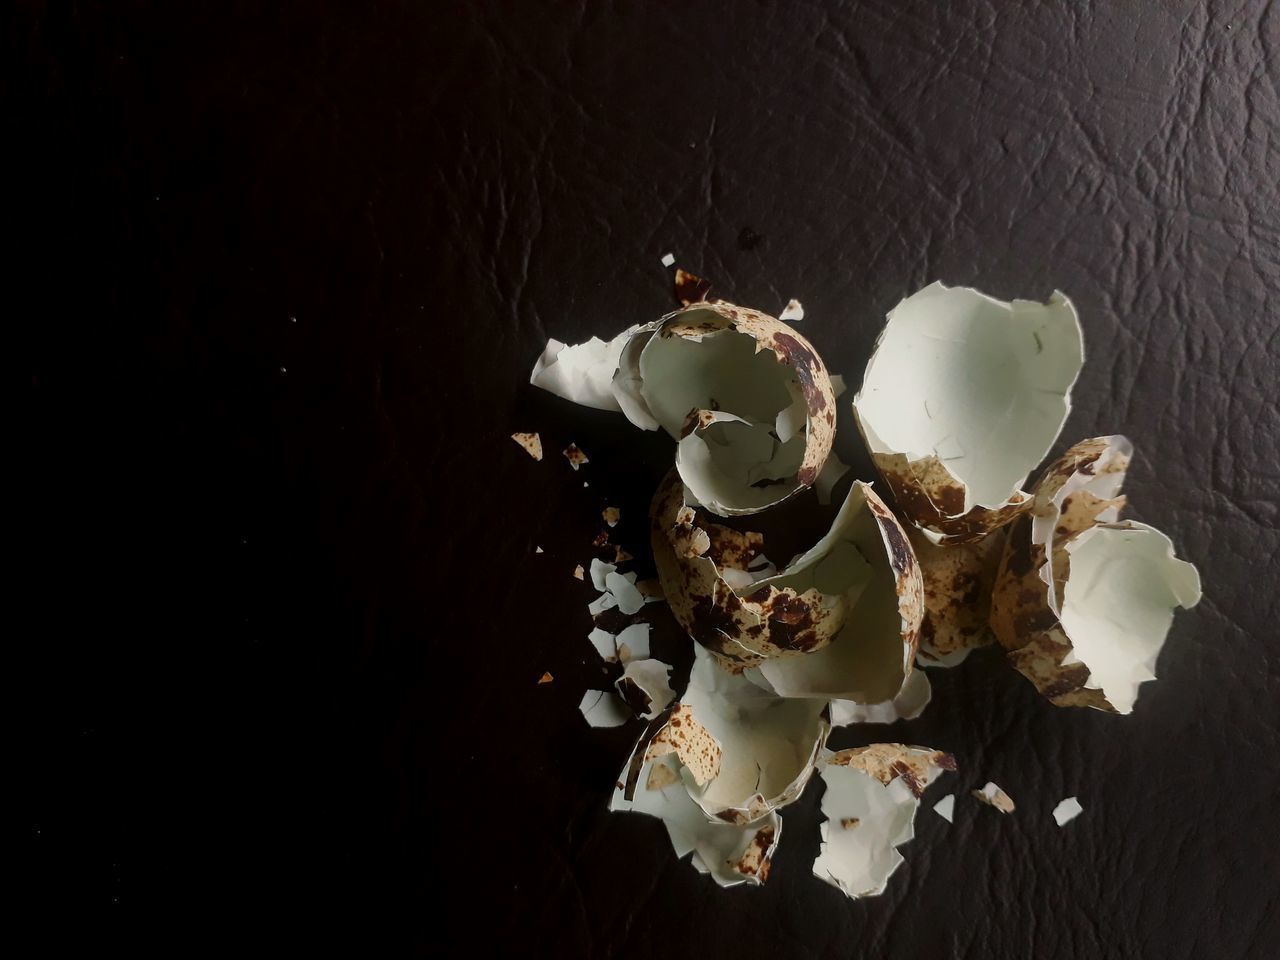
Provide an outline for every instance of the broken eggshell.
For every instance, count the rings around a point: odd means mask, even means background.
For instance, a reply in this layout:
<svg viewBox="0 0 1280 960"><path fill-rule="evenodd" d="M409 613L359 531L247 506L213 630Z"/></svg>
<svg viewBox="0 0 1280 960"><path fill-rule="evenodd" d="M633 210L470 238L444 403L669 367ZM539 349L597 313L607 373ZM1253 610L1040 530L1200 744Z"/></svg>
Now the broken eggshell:
<svg viewBox="0 0 1280 960"><path fill-rule="evenodd" d="M606 343L594 336L582 344L568 345L554 339L549 340L542 354L536 362L530 377L531 384L576 403L597 409L619 411L620 407L612 389L612 380L618 365L618 359L628 339L639 329L639 325L633 325Z"/></svg>
<svg viewBox="0 0 1280 960"><path fill-rule="evenodd" d="M663 588L676 619L697 642L736 668L754 667L751 680L781 696L880 704L897 698L911 672L923 612L922 581L903 528L866 483L853 484L827 535L778 574L756 578L764 537L715 524L686 503L681 480L670 472L656 495L651 513L654 553Z"/></svg>
<svg viewBox="0 0 1280 960"><path fill-rule="evenodd" d="M908 526L907 532L921 571L924 593L924 615L921 626L918 661L922 666L951 667L963 661L972 649L990 644L994 641L989 629L989 620L992 590L1003 547L1003 529L976 542L941 546L935 544L916 528Z"/></svg>
<svg viewBox="0 0 1280 960"><path fill-rule="evenodd" d="M825 703L775 697L739 674L729 673L706 648L695 647L695 660L684 696L644 747L644 761L673 753L680 760L682 779L689 794L707 815L728 823L747 824L756 821L800 797L830 730Z"/></svg>
<svg viewBox="0 0 1280 960"><path fill-rule="evenodd" d="M627 661L623 674L615 684L619 694L637 716L652 720L659 716L676 696L669 683L672 666L652 658Z"/></svg>
<svg viewBox="0 0 1280 960"><path fill-rule="evenodd" d="M1154 666L1172 621L1174 608L1194 606L1200 595L1199 575L1192 565L1175 557L1172 543L1162 533L1144 524L1115 520L1124 501L1119 492L1133 448L1125 438L1116 436L1083 440L1052 465L1038 483L1033 508L1010 525L993 595L991 627L1012 663L1049 700L1059 706L1085 706L1114 713L1131 713L1141 683L1155 678Z"/></svg>
<svg viewBox="0 0 1280 960"><path fill-rule="evenodd" d="M761 535L736 531L711 522L683 503L680 481L670 474L655 499L653 537L658 569L675 617L697 641L739 667L758 667L751 678L782 696L855 701L863 705L882 704L899 696L911 672L923 609L921 580L904 530L867 484L854 483L828 534L780 573L760 579L750 576L763 544Z"/></svg>
<svg viewBox="0 0 1280 960"><path fill-rule="evenodd" d="M694 303L634 332L622 351L613 388L622 411L633 423L645 429L663 429L678 441L676 460L678 471L696 501L722 517L754 513L775 505L814 483L830 451L835 425L834 395L827 369L808 341L784 322L754 310L718 301Z"/></svg>
<svg viewBox="0 0 1280 960"><path fill-rule="evenodd" d="M830 754L819 766L825 789L820 809L827 818L820 826L822 842L819 854L813 864L813 874L853 898L882 894L891 875L905 861L896 848L914 837L914 821L924 789L945 771L956 770L954 758L944 752L899 744L874 744L867 747Z"/></svg>
<svg viewBox="0 0 1280 960"><path fill-rule="evenodd" d="M644 762L639 772L639 786L629 798L623 785L629 771L624 770L610 802L610 810L647 814L662 820L678 859L692 852L691 862L700 872L709 873L718 885L727 887L745 883L755 885L765 882L769 874L772 856L781 835L781 819L773 812L749 826L710 820L689 794L680 775L679 762L674 754L666 754Z"/></svg>
<svg viewBox="0 0 1280 960"><path fill-rule="evenodd" d="M1083 335L1072 303L1056 290L1047 303L1017 300L1007 304L972 289L933 284L903 300L890 312L853 405L859 428L875 463L903 513L937 544L976 541L1012 519L1031 498L1020 487L1056 441L1070 409L1070 392L1083 364Z"/></svg>

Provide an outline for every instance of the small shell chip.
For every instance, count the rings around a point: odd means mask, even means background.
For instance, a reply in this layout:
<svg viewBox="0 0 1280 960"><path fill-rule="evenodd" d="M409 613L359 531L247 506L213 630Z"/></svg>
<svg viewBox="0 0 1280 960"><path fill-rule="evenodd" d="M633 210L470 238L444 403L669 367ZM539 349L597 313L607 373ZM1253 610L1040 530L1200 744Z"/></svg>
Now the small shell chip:
<svg viewBox="0 0 1280 960"><path fill-rule="evenodd" d="M996 784L990 781L982 788L971 792L974 797L1004 814L1009 814L1015 811L1014 801Z"/></svg>
<svg viewBox="0 0 1280 960"><path fill-rule="evenodd" d="M518 432L511 435L512 440L522 447L535 461L541 461L543 456L543 450L539 434L535 432Z"/></svg>
<svg viewBox="0 0 1280 960"><path fill-rule="evenodd" d="M670 685L671 665L652 659L634 659L627 662L623 674L615 684L618 693L638 716L653 720L674 700L675 694Z"/></svg>
<svg viewBox="0 0 1280 960"><path fill-rule="evenodd" d="M572 468L576 471L583 465L589 462L589 460L585 453L575 444L571 443L563 452L563 456L567 459Z"/></svg>
<svg viewBox="0 0 1280 960"><path fill-rule="evenodd" d="M1059 802L1051 813L1056 823L1060 827L1074 819L1083 812L1083 808L1076 797L1068 797Z"/></svg>

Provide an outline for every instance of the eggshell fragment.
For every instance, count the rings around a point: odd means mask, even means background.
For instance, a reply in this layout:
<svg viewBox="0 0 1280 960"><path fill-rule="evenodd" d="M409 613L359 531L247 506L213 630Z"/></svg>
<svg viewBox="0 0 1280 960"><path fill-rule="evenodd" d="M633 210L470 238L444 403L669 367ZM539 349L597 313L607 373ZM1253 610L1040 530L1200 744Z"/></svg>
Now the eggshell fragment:
<svg viewBox="0 0 1280 960"><path fill-rule="evenodd" d="M648 719L655 719L671 702L676 696L670 685L671 665L652 659L627 661L623 674L615 684L619 694L638 716Z"/></svg>
<svg viewBox="0 0 1280 960"><path fill-rule="evenodd" d="M799 798L812 773L817 756L825 743L829 727L823 702L781 699L721 667L712 654L698 646L687 689L674 711L646 747L645 760L675 752L684 767L683 776L689 793L707 815L730 823L749 824Z"/></svg>
<svg viewBox="0 0 1280 960"><path fill-rule="evenodd" d="M1056 823L1060 827L1077 817L1084 810L1076 797L1069 797L1059 802L1051 813Z"/></svg>
<svg viewBox="0 0 1280 960"><path fill-rule="evenodd" d="M993 782L988 782L982 789L971 791L974 797L1004 814L1012 813L1015 809L1014 801L997 785Z"/></svg>
<svg viewBox="0 0 1280 960"><path fill-rule="evenodd" d="M612 527L616 526L620 519L620 510L616 507L607 507L602 512L602 517L608 526Z"/></svg>
<svg viewBox="0 0 1280 960"><path fill-rule="evenodd" d="M618 364L618 358L626 342L639 326L632 326L606 343L595 337L581 344L567 345L555 339L549 340L542 354L535 364L529 380L533 385L576 403L598 409L616 411L620 409L612 388L612 380Z"/></svg>
<svg viewBox="0 0 1280 960"><path fill-rule="evenodd" d="M751 679L782 696L879 704L897 697L911 672L923 610L922 582L904 530L867 484L854 483L828 534L780 573L760 578L763 537L716 524L685 503L680 479L669 473L655 498L651 512L654 553L664 590L676 619L696 641L736 668L759 667Z"/></svg>
<svg viewBox="0 0 1280 960"><path fill-rule="evenodd" d="M779 315L779 319L785 322L796 322L801 321L804 317L804 309L800 301L793 298L786 305L783 310Z"/></svg>
<svg viewBox="0 0 1280 960"><path fill-rule="evenodd" d="M814 483L831 447L835 421L834 396L827 370L809 342L787 324L755 310L719 301L697 302L636 331L622 352L613 388L625 416L642 429L665 429L677 442L677 467L694 498L712 512L725 516L754 513L775 505Z"/></svg>
<svg viewBox="0 0 1280 960"><path fill-rule="evenodd" d="M572 443L562 452L564 456L567 460L575 472L583 465L589 462L589 460L585 453L573 443Z"/></svg>
<svg viewBox="0 0 1280 960"><path fill-rule="evenodd" d="M543 456L543 451L539 433L518 432L511 435L513 440L519 445L536 461L540 461Z"/></svg>
<svg viewBox="0 0 1280 960"><path fill-rule="evenodd" d="M837 752L826 758L828 764L856 769L886 785L896 778L901 778L913 795L919 797L927 786L943 772L957 769L953 755L935 749L892 743L881 743Z"/></svg>
<svg viewBox="0 0 1280 960"><path fill-rule="evenodd" d="M1104 437L1080 442L1045 472L1037 487L1033 509L1010 525L993 595L991 627L1012 662L1051 702L1061 706L1085 706L1110 712L1131 713L1141 683L1155 678L1155 663L1168 632L1176 606L1193 607L1200 597L1199 576L1192 565L1176 558L1169 538L1145 524L1115 521L1124 499L1118 493L1133 449L1124 437Z"/></svg>
<svg viewBox="0 0 1280 960"><path fill-rule="evenodd" d="M971 650L994 642L989 627L992 590L1003 547L1003 529L975 542L944 546L936 545L914 527L908 527L907 532L919 565L923 581L925 610L921 627L918 660L924 666L949 667L962 662Z"/></svg>
<svg viewBox="0 0 1280 960"><path fill-rule="evenodd" d="M687 305L705 300L710 290L710 283L704 279L677 267L674 280L676 297L682 304Z"/></svg>
<svg viewBox="0 0 1280 960"><path fill-rule="evenodd" d="M914 821L923 789L945 770L955 770L954 759L940 751L897 744L879 744L828 756L819 769L826 787L821 806L827 821L820 825L821 849L813 865L813 874L853 898L882 894L891 875L904 860L897 848L914 837Z"/></svg>
<svg viewBox="0 0 1280 960"><path fill-rule="evenodd" d="M773 854L780 839L782 824L776 813L770 813L753 824L741 825L709 820L702 808L690 796L678 771L678 761L672 753L645 761L639 775L645 786L628 797L623 787L616 788L610 803L610 810L648 814L663 822L677 857L691 856L691 864L701 872L710 874L717 884L727 887L741 884L760 885L768 879ZM618 781L622 785L630 771L624 770Z"/></svg>
<svg viewBox="0 0 1280 960"><path fill-rule="evenodd" d="M1045 304L1022 300L1005 303L968 288L948 288L937 282L904 300L890 312L853 405L868 450L904 514L937 544L976 541L1014 518L1031 498L1021 487L1030 471L1043 459L1059 435L1070 408L1070 393L1083 363L1082 331L1070 300L1056 291Z"/></svg>
<svg viewBox="0 0 1280 960"><path fill-rule="evenodd" d="M586 690L580 703L579 709L591 727L613 727L621 725L631 718L631 712L623 701L612 691Z"/></svg>
<svg viewBox="0 0 1280 960"><path fill-rule="evenodd" d="M948 794L934 805L933 810L941 817L949 823L953 822L955 799L955 794Z"/></svg>
<svg viewBox="0 0 1280 960"><path fill-rule="evenodd" d="M635 660L643 660L648 658L650 649L650 624L643 622L628 625L615 636L619 661L625 665Z"/></svg>

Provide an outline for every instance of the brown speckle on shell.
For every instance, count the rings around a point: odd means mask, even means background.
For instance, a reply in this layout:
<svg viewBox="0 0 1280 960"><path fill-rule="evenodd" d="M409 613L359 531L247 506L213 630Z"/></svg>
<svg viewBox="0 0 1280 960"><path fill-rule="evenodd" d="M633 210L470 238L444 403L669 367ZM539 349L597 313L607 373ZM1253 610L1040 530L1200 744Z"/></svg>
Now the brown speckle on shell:
<svg viewBox="0 0 1280 960"><path fill-rule="evenodd" d="M930 455L911 462L902 454L873 453L872 458L891 491L900 510L912 523L937 535L944 544L976 542L1010 521L1027 507L1032 496L1022 491L1015 492L1005 504L994 508L976 505L965 511L965 487L950 472L938 457Z"/></svg>
<svg viewBox="0 0 1280 960"><path fill-rule="evenodd" d="M896 743L882 743L841 751L828 758L828 764L849 767L865 773L886 785L895 779L902 779L915 796L919 797L932 778L935 770L956 771L956 763L953 756L942 751Z"/></svg>
<svg viewBox="0 0 1280 960"><path fill-rule="evenodd" d="M943 658L961 651L991 644L993 638L989 630L992 591L1004 544L1004 529L979 541L949 546L937 546L917 530L908 529L907 533L921 571L923 581L925 614L921 629L921 655L935 658Z"/></svg>
<svg viewBox="0 0 1280 960"><path fill-rule="evenodd" d="M734 871L744 876L753 877L760 883L764 883L767 879L770 871L772 854L775 847L776 829L770 824L758 829L744 852L732 866Z"/></svg>
<svg viewBox="0 0 1280 960"><path fill-rule="evenodd" d="M1009 526L992 593L990 627L1014 667L1036 686L1041 695L1056 705L1086 707L1115 713L1101 689L1087 687L1091 671L1082 663L1063 663L1073 646L1055 611L1071 569L1065 545L1096 524L1107 511L1120 511L1125 497L1101 498L1082 487L1059 499L1060 491L1074 476L1097 477L1125 473L1132 449L1123 437L1100 437L1079 442L1045 470L1036 485L1032 506ZM1047 526L1049 542L1037 542L1034 531L1037 518ZM1044 578L1051 573L1054 595Z"/></svg>
<svg viewBox="0 0 1280 960"><path fill-rule="evenodd" d="M699 786L704 785L717 776L720 768L722 749L715 737L694 718L692 709L687 704L679 703L675 707L666 723L652 738L645 753L645 759L650 760L669 753L675 753L681 762L690 772Z"/></svg>

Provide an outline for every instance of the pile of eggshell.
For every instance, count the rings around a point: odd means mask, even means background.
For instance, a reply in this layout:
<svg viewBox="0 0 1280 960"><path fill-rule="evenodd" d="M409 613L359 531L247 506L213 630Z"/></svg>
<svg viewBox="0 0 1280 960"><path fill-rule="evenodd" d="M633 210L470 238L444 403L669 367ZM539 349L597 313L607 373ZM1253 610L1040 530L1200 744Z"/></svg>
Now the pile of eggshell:
<svg viewBox="0 0 1280 960"><path fill-rule="evenodd" d="M931 284L891 310L852 404L856 422L891 500L860 480L852 483L825 537L780 568L765 556L763 535L715 520L758 514L814 487L822 503L846 469L831 453L841 381L832 377L812 344L785 321L804 317L794 300L779 318L709 297L706 283L677 270L681 309L611 339L569 346L551 340L532 373L532 383L577 403L622 412L637 428L666 431L676 442L674 464L652 499L651 538L661 589L675 618L696 644L691 678L679 699L669 685L670 667L648 657L647 636L592 632L601 655L625 664L616 692L588 691L581 708L592 725L617 725L634 714L650 720L619 777L610 809L647 813L664 821L676 853L723 885L764 882L781 832L780 809L798 798L816 772L824 782L822 841L813 873L853 897L879 894L900 862L925 788L956 761L939 750L893 743L833 752L825 746L832 727L916 717L930 702L930 686L920 666L951 667L975 648L997 640L1011 663L1053 703L1127 714L1153 670L1176 609L1199 600L1199 577L1160 531L1120 518L1122 484L1133 447L1120 435L1081 440L1029 485L1025 481L1054 445L1070 411L1070 393L1083 364L1082 330L1071 302L1057 292L1046 303L996 300L970 289ZM611 564L595 562L591 574L601 592L592 614L617 605L626 614L653 600ZM990 783L978 798L1008 813L1014 803ZM953 797L935 807L950 820ZM531 454L534 434L515 437Z"/></svg>

